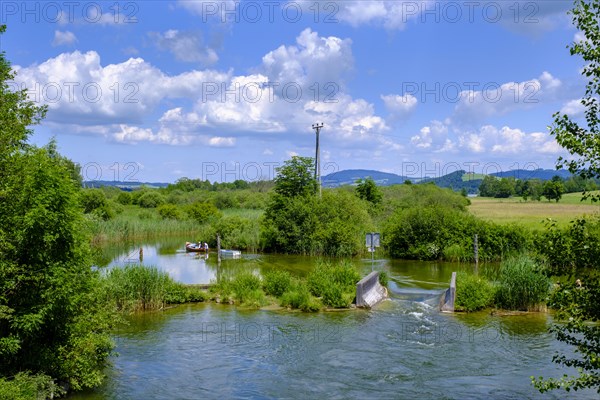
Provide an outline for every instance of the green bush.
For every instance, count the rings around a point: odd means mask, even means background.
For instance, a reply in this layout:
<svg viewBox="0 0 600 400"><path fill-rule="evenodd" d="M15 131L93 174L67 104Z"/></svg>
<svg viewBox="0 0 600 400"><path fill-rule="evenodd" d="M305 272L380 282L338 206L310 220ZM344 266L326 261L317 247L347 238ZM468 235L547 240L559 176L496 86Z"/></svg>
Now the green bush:
<svg viewBox="0 0 600 400"><path fill-rule="evenodd" d="M172 204L163 204L156 208L159 215L160 215L162 219L169 219L180 220L182 216L180 211L178 207Z"/></svg>
<svg viewBox="0 0 600 400"><path fill-rule="evenodd" d="M90 213L94 210L102 207L107 206L107 199L105 193L100 189L82 189L80 195L80 202L84 210L84 213Z"/></svg>
<svg viewBox="0 0 600 400"><path fill-rule="evenodd" d="M457 273L456 286L456 310L470 312L475 311L489 307L493 305L495 293L495 288L491 282L484 278L461 271Z"/></svg>
<svg viewBox="0 0 600 400"><path fill-rule="evenodd" d="M527 310L536 307L544 302L549 292L550 284L550 280L530 256L520 255L521 256L512 257L501 263L499 274L499 283L496 295L496 304L500 307L512 310Z"/></svg>
<svg viewBox="0 0 600 400"><path fill-rule="evenodd" d="M13 379L0 378L0 399L7 400L30 400L51 398L54 396L62 394L63 391L55 384L52 378L43 374L31 375L28 373L20 372L15 375Z"/></svg>
<svg viewBox="0 0 600 400"><path fill-rule="evenodd" d="M153 190L149 190L144 193L139 197L138 202L139 206L143 208L155 208L165 203L164 197L157 191Z"/></svg>
<svg viewBox="0 0 600 400"><path fill-rule="evenodd" d="M323 192L322 198L311 196L286 197L276 194L272 196L261 222L261 243L264 249L268 251L299 254L323 254L335 256L351 256L364 252L363 238L364 232L372 230L373 224L364 202L349 192L341 190L328 190Z"/></svg>
<svg viewBox="0 0 600 400"><path fill-rule="evenodd" d="M128 205L132 203L132 195L128 192L123 191L117 195L116 200L119 204L124 205Z"/></svg>
<svg viewBox="0 0 600 400"><path fill-rule="evenodd" d="M522 227L517 225L500 225L480 220L468 213L455 208L441 206L437 208L425 207L417 205L407 209L398 208L384 225L383 234L383 243L392 257L413 259L432 260L444 258L456 261L467 261L473 258L472 250L474 235L478 234L479 254L479 260L498 260L507 255L524 251L530 247L532 240L531 234Z"/></svg>
<svg viewBox="0 0 600 400"><path fill-rule="evenodd" d="M284 271L276 270L266 272L263 276L264 278L263 287L266 294L278 297L282 296L283 294L291 288L292 281L291 276L288 272Z"/></svg>
<svg viewBox="0 0 600 400"><path fill-rule="evenodd" d="M213 204L207 203L196 202L188 206L186 210L189 217L195 221L202 224L214 218L218 218L222 215L220 212Z"/></svg>

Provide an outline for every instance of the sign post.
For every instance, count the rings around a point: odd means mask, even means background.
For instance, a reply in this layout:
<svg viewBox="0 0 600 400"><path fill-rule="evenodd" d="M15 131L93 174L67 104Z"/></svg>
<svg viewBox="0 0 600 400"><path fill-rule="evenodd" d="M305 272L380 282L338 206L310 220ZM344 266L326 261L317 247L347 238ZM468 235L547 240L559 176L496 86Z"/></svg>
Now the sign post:
<svg viewBox="0 0 600 400"><path fill-rule="evenodd" d="M366 234L366 245L368 249L368 250L371 254L372 264L372 272L374 268L374 252L375 254L376 247L380 247L380 233L372 232Z"/></svg>

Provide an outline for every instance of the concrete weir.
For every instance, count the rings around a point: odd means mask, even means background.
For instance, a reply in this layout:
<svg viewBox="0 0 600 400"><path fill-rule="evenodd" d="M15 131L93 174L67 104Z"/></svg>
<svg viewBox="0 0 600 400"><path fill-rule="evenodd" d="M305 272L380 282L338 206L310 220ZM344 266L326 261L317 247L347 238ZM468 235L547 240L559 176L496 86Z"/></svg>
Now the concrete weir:
<svg viewBox="0 0 600 400"><path fill-rule="evenodd" d="M442 312L454 312L455 308L456 286L456 272L452 272L451 280L450 283L450 287L442 295L440 299L439 307Z"/></svg>
<svg viewBox="0 0 600 400"><path fill-rule="evenodd" d="M356 306L370 308L372 307L387 297L387 289L379 283L379 272L374 271L359 281L356 285Z"/></svg>

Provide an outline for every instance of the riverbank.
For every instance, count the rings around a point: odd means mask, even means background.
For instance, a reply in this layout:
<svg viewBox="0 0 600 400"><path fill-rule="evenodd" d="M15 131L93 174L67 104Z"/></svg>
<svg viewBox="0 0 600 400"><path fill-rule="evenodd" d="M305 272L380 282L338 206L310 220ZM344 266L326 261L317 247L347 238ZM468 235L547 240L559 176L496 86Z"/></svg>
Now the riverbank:
<svg viewBox="0 0 600 400"><path fill-rule="evenodd" d="M259 308L277 306L309 312L331 309L351 309L356 293L356 284L361 277L353 265L345 261L336 262L320 261L306 278L292 276L289 272L278 270L268 271L260 277L246 270L231 276L224 276L209 285L187 285L174 281L168 273L152 266L136 265L129 265L122 268L112 268L100 277L100 290L109 306L119 312L127 313L162 309L173 304L213 301L219 303L235 304L246 308ZM387 276L384 271L380 276L380 282L387 283Z"/></svg>

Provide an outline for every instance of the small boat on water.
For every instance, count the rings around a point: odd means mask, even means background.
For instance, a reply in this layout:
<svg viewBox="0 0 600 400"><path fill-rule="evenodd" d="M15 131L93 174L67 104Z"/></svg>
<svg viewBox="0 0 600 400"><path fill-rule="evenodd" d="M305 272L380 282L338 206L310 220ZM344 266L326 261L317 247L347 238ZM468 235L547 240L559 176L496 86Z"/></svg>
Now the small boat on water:
<svg viewBox="0 0 600 400"><path fill-rule="evenodd" d="M197 243L186 242L185 246L186 252L206 252L207 249L201 244Z"/></svg>

